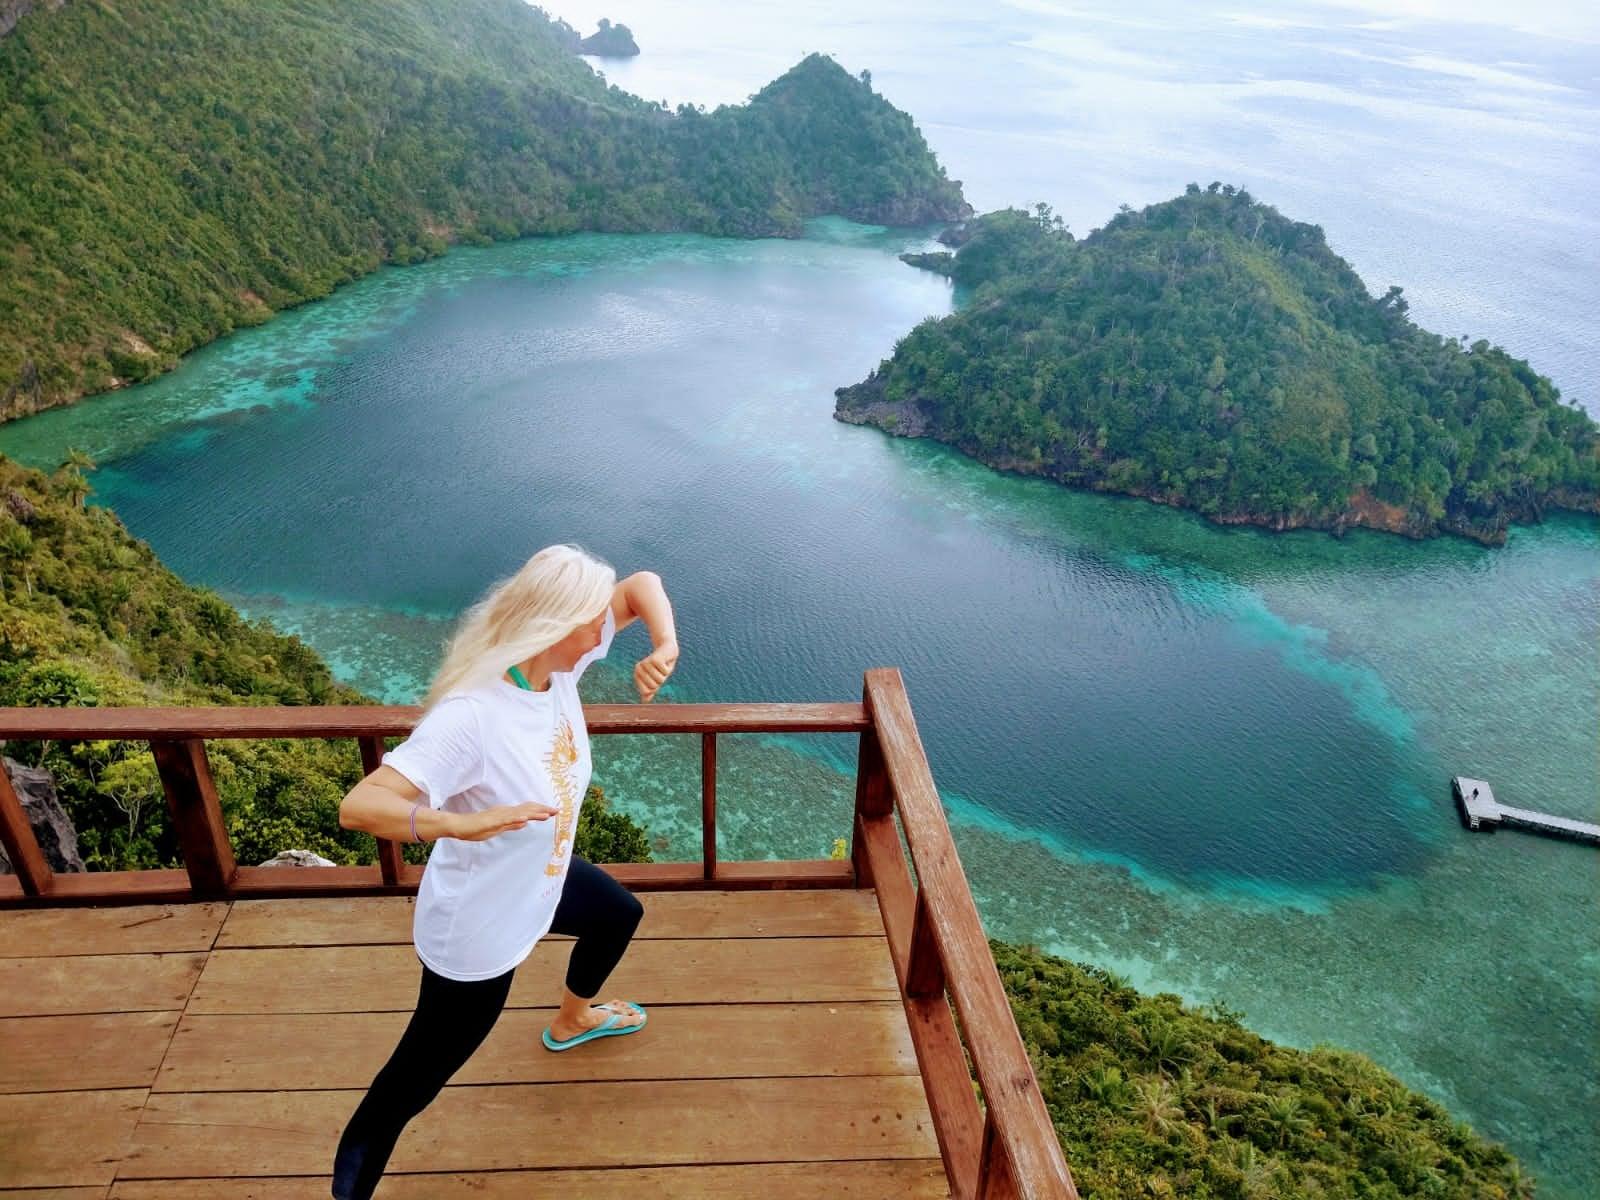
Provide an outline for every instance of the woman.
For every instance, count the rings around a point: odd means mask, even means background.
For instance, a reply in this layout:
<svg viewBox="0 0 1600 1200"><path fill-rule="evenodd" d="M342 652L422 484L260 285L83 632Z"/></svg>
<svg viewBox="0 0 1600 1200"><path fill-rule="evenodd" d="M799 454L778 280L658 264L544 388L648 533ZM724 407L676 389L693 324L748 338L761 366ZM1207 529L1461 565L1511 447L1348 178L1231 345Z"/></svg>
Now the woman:
<svg viewBox="0 0 1600 1200"><path fill-rule="evenodd" d="M647 1021L643 1007L621 1000L590 1004L624 952L643 912L640 902L605 872L572 853L578 815L592 767L577 684L588 664L606 655L615 631L643 618L655 649L633 669L641 702L649 702L674 668L678 654L672 610L658 575L640 571L617 584L614 569L572 545L544 548L466 613L426 699L424 714L408 738L346 796L340 807L340 825L397 840L436 841L419 887L412 932L423 975L416 1011L387 1065L380 1071L339 1141L332 1190L337 1200L366 1200L375 1189L403 1127L425 1108L486 1037L506 1002L515 969L548 931L575 936L558 1014L541 1037L547 1050L564 1051L595 1037L636 1033Z"/></svg>

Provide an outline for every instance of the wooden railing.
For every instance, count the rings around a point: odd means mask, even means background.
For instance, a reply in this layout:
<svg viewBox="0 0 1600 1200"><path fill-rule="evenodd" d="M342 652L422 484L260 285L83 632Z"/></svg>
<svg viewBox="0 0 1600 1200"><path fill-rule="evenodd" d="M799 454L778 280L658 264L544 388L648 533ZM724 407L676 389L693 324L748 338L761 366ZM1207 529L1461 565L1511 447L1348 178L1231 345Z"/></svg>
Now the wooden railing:
<svg viewBox="0 0 1600 1200"><path fill-rule="evenodd" d="M953 1196L990 1200L1014 1197L1063 1198L1077 1195L1003 988L931 774L899 671L884 667L866 672L863 702L869 727L861 735L852 859L858 885L875 890ZM973 1092L951 1008L953 1001L985 1102L982 1114ZM916 872L914 889L894 821L897 812Z"/></svg>
<svg viewBox="0 0 1600 1200"><path fill-rule="evenodd" d="M699 863L606 864L613 876L635 889L874 887L948 1180L955 1200L1064 1200L1077 1195L1000 980L927 763L900 673L887 667L866 671L862 704L783 704L585 705L590 735L699 733L702 740L702 857ZM148 742L158 768L185 866L180 870L54 873L46 862L7 775L0 769L0 836L17 874L0 877L0 906L174 902L183 900L414 893L424 868L403 863L398 844L379 839L377 865L306 870L239 866L227 836L206 752L206 739L355 737L367 772L377 767L387 737L405 737L419 716L417 708L393 707L38 709L0 708L0 740L126 740ZM719 862L716 849L716 738L720 733L851 732L860 734L852 846L849 860ZM984 1104L975 1096L956 1022L958 1015ZM901 841L902 829L917 876L913 886Z"/></svg>

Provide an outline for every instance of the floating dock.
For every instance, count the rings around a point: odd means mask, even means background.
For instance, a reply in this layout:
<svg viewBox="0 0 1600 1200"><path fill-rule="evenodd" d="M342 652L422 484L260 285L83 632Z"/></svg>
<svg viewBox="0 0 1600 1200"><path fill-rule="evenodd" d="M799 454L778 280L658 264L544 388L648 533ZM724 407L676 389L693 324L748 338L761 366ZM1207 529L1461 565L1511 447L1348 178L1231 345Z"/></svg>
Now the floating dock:
<svg viewBox="0 0 1600 1200"><path fill-rule="evenodd" d="M1452 780L1452 792L1464 826L1472 831L1492 832L1503 825L1509 827L1594 845L1600 845L1600 825L1498 804L1487 781L1455 776Z"/></svg>

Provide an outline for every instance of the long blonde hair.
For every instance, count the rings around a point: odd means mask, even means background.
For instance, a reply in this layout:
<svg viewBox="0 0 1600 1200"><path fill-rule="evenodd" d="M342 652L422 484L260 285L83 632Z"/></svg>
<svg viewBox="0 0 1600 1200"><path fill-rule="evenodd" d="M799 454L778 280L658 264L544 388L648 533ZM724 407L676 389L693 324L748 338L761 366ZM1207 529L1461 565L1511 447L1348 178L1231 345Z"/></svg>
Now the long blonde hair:
<svg viewBox="0 0 1600 1200"><path fill-rule="evenodd" d="M617 581L614 568L575 545L558 544L539 550L514 575L495 584L478 602L464 613L425 699L424 708L430 708L450 692L484 685L499 677L508 667L544 651L593 618L609 604Z"/></svg>

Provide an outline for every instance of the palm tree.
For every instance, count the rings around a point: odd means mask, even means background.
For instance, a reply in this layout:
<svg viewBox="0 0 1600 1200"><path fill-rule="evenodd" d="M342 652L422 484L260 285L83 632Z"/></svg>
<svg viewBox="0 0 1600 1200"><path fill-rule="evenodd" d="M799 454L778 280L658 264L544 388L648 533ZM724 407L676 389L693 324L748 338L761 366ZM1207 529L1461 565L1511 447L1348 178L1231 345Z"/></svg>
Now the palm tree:
<svg viewBox="0 0 1600 1200"><path fill-rule="evenodd" d="M1303 1112L1300 1100L1292 1096L1275 1096L1266 1100L1265 1109L1266 1118L1277 1128L1279 1148L1286 1147L1290 1138L1300 1133L1312 1122Z"/></svg>
<svg viewBox="0 0 1600 1200"><path fill-rule="evenodd" d="M1172 1085L1164 1078L1157 1077L1143 1080L1137 1085L1132 1108L1135 1115L1142 1119L1146 1133L1166 1139L1183 1130L1183 1110L1175 1101Z"/></svg>
<svg viewBox="0 0 1600 1200"><path fill-rule="evenodd" d="M1112 1107L1119 1106L1125 1102L1129 1094L1129 1087L1120 1069L1114 1066L1097 1068L1084 1074L1080 1080L1080 1085L1087 1096L1105 1106Z"/></svg>
<svg viewBox="0 0 1600 1200"><path fill-rule="evenodd" d="M1154 1060L1159 1070L1165 1075L1169 1067L1176 1071L1185 1063L1191 1061L1193 1057L1190 1045L1178 1028L1166 1021L1156 1021L1148 1030L1136 1035L1145 1053Z"/></svg>
<svg viewBox="0 0 1600 1200"><path fill-rule="evenodd" d="M1200 1112L1205 1121L1208 1131L1215 1135L1230 1136L1230 1126L1243 1119L1238 1113L1227 1113L1219 1108L1216 1095L1212 1094L1201 1105Z"/></svg>
<svg viewBox="0 0 1600 1200"><path fill-rule="evenodd" d="M63 492L72 500L74 507L83 507L86 496L93 490L86 477L86 472L95 470L97 465L93 458L78 448L68 447L65 459L57 469L56 476Z"/></svg>
<svg viewBox="0 0 1600 1200"><path fill-rule="evenodd" d="M1259 1155L1254 1144L1246 1140L1229 1143L1229 1156L1230 1163L1243 1175L1243 1194L1250 1200L1261 1200L1271 1194L1270 1186L1275 1165L1271 1158Z"/></svg>

